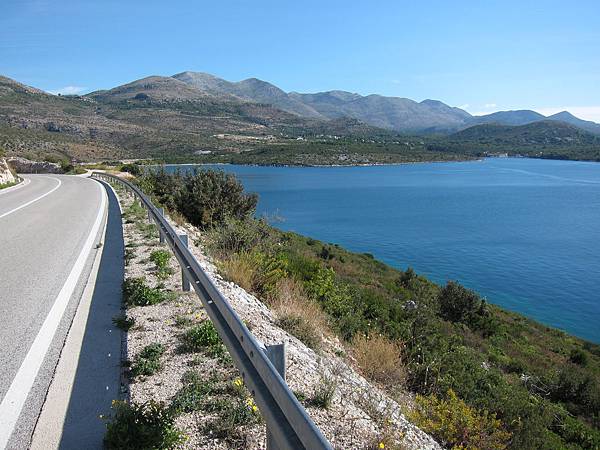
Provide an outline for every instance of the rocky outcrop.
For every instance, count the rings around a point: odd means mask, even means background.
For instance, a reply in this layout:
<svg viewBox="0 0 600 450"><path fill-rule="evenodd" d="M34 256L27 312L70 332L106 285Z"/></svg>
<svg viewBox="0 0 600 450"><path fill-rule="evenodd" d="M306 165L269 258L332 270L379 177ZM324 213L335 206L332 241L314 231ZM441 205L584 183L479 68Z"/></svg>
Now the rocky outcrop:
<svg viewBox="0 0 600 450"><path fill-rule="evenodd" d="M55 163L48 162L42 161L34 161L30 160L20 157L12 157L8 159L8 163L19 173L50 173L57 174L64 173L60 165Z"/></svg>
<svg viewBox="0 0 600 450"><path fill-rule="evenodd" d="M18 181L14 174L12 172L5 159L0 159L0 185L10 184Z"/></svg>

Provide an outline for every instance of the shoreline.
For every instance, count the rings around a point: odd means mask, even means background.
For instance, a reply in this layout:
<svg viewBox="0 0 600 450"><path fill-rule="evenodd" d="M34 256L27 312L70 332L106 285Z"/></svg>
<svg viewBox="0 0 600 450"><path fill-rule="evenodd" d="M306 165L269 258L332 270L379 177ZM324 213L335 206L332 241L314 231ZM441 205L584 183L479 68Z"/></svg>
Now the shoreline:
<svg viewBox="0 0 600 450"><path fill-rule="evenodd" d="M442 160L420 161L415 161L391 163L376 163L354 164L316 164L312 165L306 164L269 164L247 163L174 163L152 164L146 165L150 167L167 166L237 166L260 167L272 167L305 168L333 168L356 167L369 167L392 166L398 166L418 164L432 164L475 162L482 162L485 158L473 158L475 159L455 160Z"/></svg>

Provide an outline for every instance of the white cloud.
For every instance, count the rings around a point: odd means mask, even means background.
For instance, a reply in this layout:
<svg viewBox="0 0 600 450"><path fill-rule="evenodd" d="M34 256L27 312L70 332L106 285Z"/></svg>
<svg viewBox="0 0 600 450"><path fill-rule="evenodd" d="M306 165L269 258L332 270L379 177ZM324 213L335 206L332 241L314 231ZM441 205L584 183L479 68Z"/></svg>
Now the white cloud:
<svg viewBox="0 0 600 450"><path fill-rule="evenodd" d="M78 95L82 93L88 89L86 87L72 86L65 86L65 87L58 89L50 91L48 92L55 95Z"/></svg>
<svg viewBox="0 0 600 450"><path fill-rule="evenodd" d="M487 103L483 106L486 108L493 108L497 107L497 104L495 103Z"/></svg>
<svg viewBox="0 0 600 450"><path fill-rule="evenodd" d="M458 108L465 110L468 108L469 108L470 105L468 104L463 104L465 105L460 105Z"/></svg>

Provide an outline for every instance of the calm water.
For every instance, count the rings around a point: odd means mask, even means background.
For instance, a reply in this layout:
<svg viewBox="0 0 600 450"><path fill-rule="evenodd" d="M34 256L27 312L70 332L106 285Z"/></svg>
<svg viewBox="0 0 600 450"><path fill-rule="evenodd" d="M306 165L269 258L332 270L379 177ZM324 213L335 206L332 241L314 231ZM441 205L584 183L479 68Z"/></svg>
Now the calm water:
<svg viewBox="0 0 600 450"><path fill-rule="evenodd" d="M454 279L475 290L492 302L596 342L600 342L600 164L592 163L522 159L489 159L482 162L442 163L371 167L303 168L236 166L218 166L239 175L247 190L259 193L259 213L277 213L286 219L277 226L328 242L337 243L353 251L372 253L379 259L402 269L408 266L440 283Z"/></svg>

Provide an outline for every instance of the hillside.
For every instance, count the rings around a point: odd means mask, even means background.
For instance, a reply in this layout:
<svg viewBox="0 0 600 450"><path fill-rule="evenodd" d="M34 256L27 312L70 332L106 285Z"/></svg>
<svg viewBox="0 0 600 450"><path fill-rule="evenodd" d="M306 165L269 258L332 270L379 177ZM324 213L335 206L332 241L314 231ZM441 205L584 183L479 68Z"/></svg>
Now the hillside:
<svg viewBox="0 0 600 450"><path fill-rule="evenodd" d="M464 111L435 100L425 100L419 103L407 99L375 95L363 96L342 91L332 91L313 94L286 93L273 85L256 79L232 83L207 74L185 72L174 77L151 76L107 90L93 92L84 96L55 96L0 76L0 145L11 155L25 156L31 159L91 161L130 158L153 158L173 162L231 162L255 164L294 164L298 165L331 164L374 164L455 160L497 152L543 157L598 160L598 138L580 127L593 128L596 124L580 120L565 112L546 118L532 111L510 111L474 118ZM468 127L472 120L493 122ZM506 126L501 122L518 123L529 122L520 126ZM423 135L399 134L398 129Z"/></svg>
<svg viewBox="0 0 600 450"><path fill-rule="evenodd" d="M282 232L236 208L236 218L222 219L223 198L218 209L190 207L187 188L200 185L190 181L195 177L218 179L218 172L206 171L180 176L157 171L147 173L138 181L155 200L196 226L201 234L193 241L203 244L215 261L221 276L252 293L278 314L276 324L316 351L326 353L325 336L334 335L343 345L343 351L334 352L353 366L366 378L405 405L404 414L448 448L497 449L596 449L600 444L600 347L491 304L477 294L452 281L441 287L410 269L402 271L386 265L369 254L359 254L291 232ZM194 197L200 200L221 191L213 183L204 183L205 195ZM365 417L382 417L372 406ZM417 396L412 402L406 390ZM239 205L240 201L229 199L232 204ZM351 404L352 396L348 394L347 405Z"/></svg>
<svg viewBox="0 0 600 450"><path fill-rule="evenodd" d="M421 138L399 137L396 133L368 125L356 119L342 117L330 120L303 118L267 104L249 102L236 95L226 93L210 94L170 77L151 76L109 90L93 92L85 96L54 96L5 78L0 79L0 147L6 148L8 154L53 161L68 159L87 161L128 158L157 158L165 161L230 162L273 164L364 164L461 159L457 155L430 153Z"/></svg>
<svg viewBox="0 0 600 450"><path fill-rule="evenodd" d="M485 115L472 117L468 122L469 125L486 124L508 125L517 126L545 120L547 118L539 113L529 110L517 110L515 111L501 111Z"/></svg>
<svg viewBox="0 0 600 450"><path fill-rule="evenodd" d="M459 108L449 106L440 101L428 99L420 102L405 98L376 95L363 96L358 94L339 90L313 93L286 92L271 83L253 78L237 82L231 82L206 73L189 71L172 76L178 80L184 82L206 93L214 95L232 95L248 101L270 104L280 109L305 118L332 119L343 117L353 118L373 126L404 133L429 134L449 134L479 124L522 125L545 120L563 121L579 127L596 134L600 134L600 124L579 119L565 111L548 117L531 110L503 111L481 116L474 116Z"/></svg>
<svg viewBox="0 0 600 450"><path fill-rule="evenodd" d="M429 146L430 150L454 152L481 155L492 153L507 153L511 155L520 155L556 159L575 159L600 161L600 136L592 134L578 127L562 122L546 120L519 126L512 126L492 124L486 124L474 126L453 134L446 138L430 142Z"/></svg>
<svg viewBox="0 0 600 450"><path fill-rule="evenodd" d="M362 96L358 94L342 91L332 91L313 94L287 93L276 86L267 82L253 78L237 82L230 82L206 73L192 72L185 72L172 76L211 95L226 94L235 95L246 100L271 104L283 110L303 117L327 119L346 117L357 119L373 126L405 132L414 132L433 131L454 129L461 126L470 115L465 111L447 106L441 102L426 100L420 103L404 98L375 95Z"/></svg>

